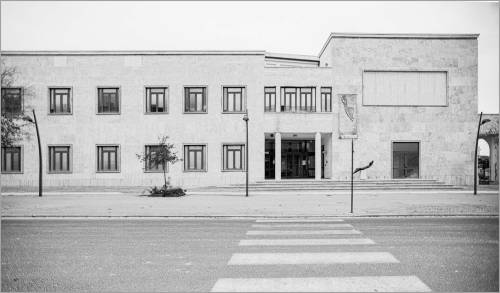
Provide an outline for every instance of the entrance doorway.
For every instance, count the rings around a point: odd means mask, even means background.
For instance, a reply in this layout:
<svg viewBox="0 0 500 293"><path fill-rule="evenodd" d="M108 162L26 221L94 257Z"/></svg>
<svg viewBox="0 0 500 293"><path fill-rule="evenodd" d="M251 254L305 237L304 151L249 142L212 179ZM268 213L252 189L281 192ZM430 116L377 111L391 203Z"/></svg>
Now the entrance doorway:
<svg viewBox="0 0 500 293"><path fill-rule="evenodd" d="M281 140L281 179L315 178L315 140L299 140L295 139L293 140ZM275 139L265 139L265 179L275 179ZM323 174L323 166L319 166L322 168L322 176Z"/></svg>

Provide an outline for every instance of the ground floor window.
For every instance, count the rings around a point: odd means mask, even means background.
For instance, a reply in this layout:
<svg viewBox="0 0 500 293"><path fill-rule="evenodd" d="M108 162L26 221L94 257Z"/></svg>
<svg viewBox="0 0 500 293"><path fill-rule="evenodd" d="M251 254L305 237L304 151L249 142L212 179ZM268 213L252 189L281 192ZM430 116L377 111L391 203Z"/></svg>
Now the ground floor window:
<svg viewBox="0 0 500 293"><path fill-rule="evenodd" d="M67 172L71 172L70 161L71 161L70 154L70 146L49 146L49 172L60 173Z"/></svg>
<svg viewBox="0 0 500 293"><path fill-rule="evenodd" d="M206 171L206 145L184 145L184 171Z"/></svg>
<svg viewBox="0 0 500 293"><path fill-rule="evenodd" d="M392 148L393 156L393 179L404 178L419 178L419 151L420 147L419 142L393 142Z"/></svg>
<svg viewBox="0 0 500 293"><path fill-rule="evenodd" d="M244 170L245 156L244 158L245 146L243 145L223 145L223 170Z"/></svg>
<svg viewBox="0 0 500 293"><path fill-rule="evenodd" d="M1 171L4 173L18 173L22 172L22 151L21 147L3 147L1 148L2 158L2 164Z"/></svg>
<svg viewBox="0 0 500 293"><path fill-rule="evenodd" d="M148 172L163 172L164 167L164 163L158 163L157 155L161 152L161 147L157 145L146 145L145 148L145 154L147 159L145 161L145 171ZM168 164L165 166L165 170L168 171Z"/></svg>
<svg viewBox="0 0 500 293"><path fill-rule="evenodd" d="M97 146L97 172L119 172L119 146L113 145L107 145L105 146Z"/></svg>

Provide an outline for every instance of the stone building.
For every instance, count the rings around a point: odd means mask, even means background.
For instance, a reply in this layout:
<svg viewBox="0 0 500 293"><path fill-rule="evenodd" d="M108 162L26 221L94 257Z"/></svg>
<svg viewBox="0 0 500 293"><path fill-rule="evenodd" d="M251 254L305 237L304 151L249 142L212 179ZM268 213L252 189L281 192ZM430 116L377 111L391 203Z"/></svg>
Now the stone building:
<svg viewBox="0 0 500 293"><path fill-rule="evenodd" d="M355 149L354 166L361 166L373 160L375 165L362 173L362 179L436 179L450 184L467 185L473 182L474 145L477 126L477 109L478 35L464 34L354 34L332 33L317 56L292 55L257 51L116 51L1 52L6 66L14 66L19 73L14 87L2 90L2 102L8 99L16 105L2 111L37 111L41 136L45 185L107 185L146 186L162 183L158 166L149 166L137 160L136 153L154 152L158 136L168 135L183 161L167 167L172 184L184 186L224 185L244 182L247 164L251 181L308 178L312 180L350 179L351 140ZM30 127L31 136L12 148L2 148L2 185L37 185L38 155L36 139ZM249 163L245 161L246 143L244 113L249 117Z"/></svg>

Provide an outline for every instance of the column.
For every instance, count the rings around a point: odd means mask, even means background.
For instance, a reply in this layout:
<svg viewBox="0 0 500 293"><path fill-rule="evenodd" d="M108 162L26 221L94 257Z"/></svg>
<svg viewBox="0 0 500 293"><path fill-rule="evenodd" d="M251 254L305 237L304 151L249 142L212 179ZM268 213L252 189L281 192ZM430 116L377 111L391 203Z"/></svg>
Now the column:
<svg viewBox="0 0 500 293"><path fill-rule="evenodd" d="M281 135L278 131L276 134L275 132L275 180L281 180Z"/></svg>
<svg viewBox="0 0 500 293"><path fill-rule="evenodd" d="M321 180L321 133L317 132L315 136L315 180Z"/></svg>

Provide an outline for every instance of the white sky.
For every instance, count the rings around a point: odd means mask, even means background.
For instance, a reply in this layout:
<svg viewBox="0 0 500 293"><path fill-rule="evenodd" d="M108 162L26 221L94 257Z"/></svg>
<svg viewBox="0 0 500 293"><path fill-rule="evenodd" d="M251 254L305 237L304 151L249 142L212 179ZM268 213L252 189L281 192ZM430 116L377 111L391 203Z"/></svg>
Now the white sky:
<svg viewBox="0 0 500 293"><path fill-rule="evenodd" d="M479 110L488 113L499 113L499 2L258 2L61 2L3 2L1 4L1 50L263 50L283 53L317 55L331 32L406 33L479 33Z"/></svg>

